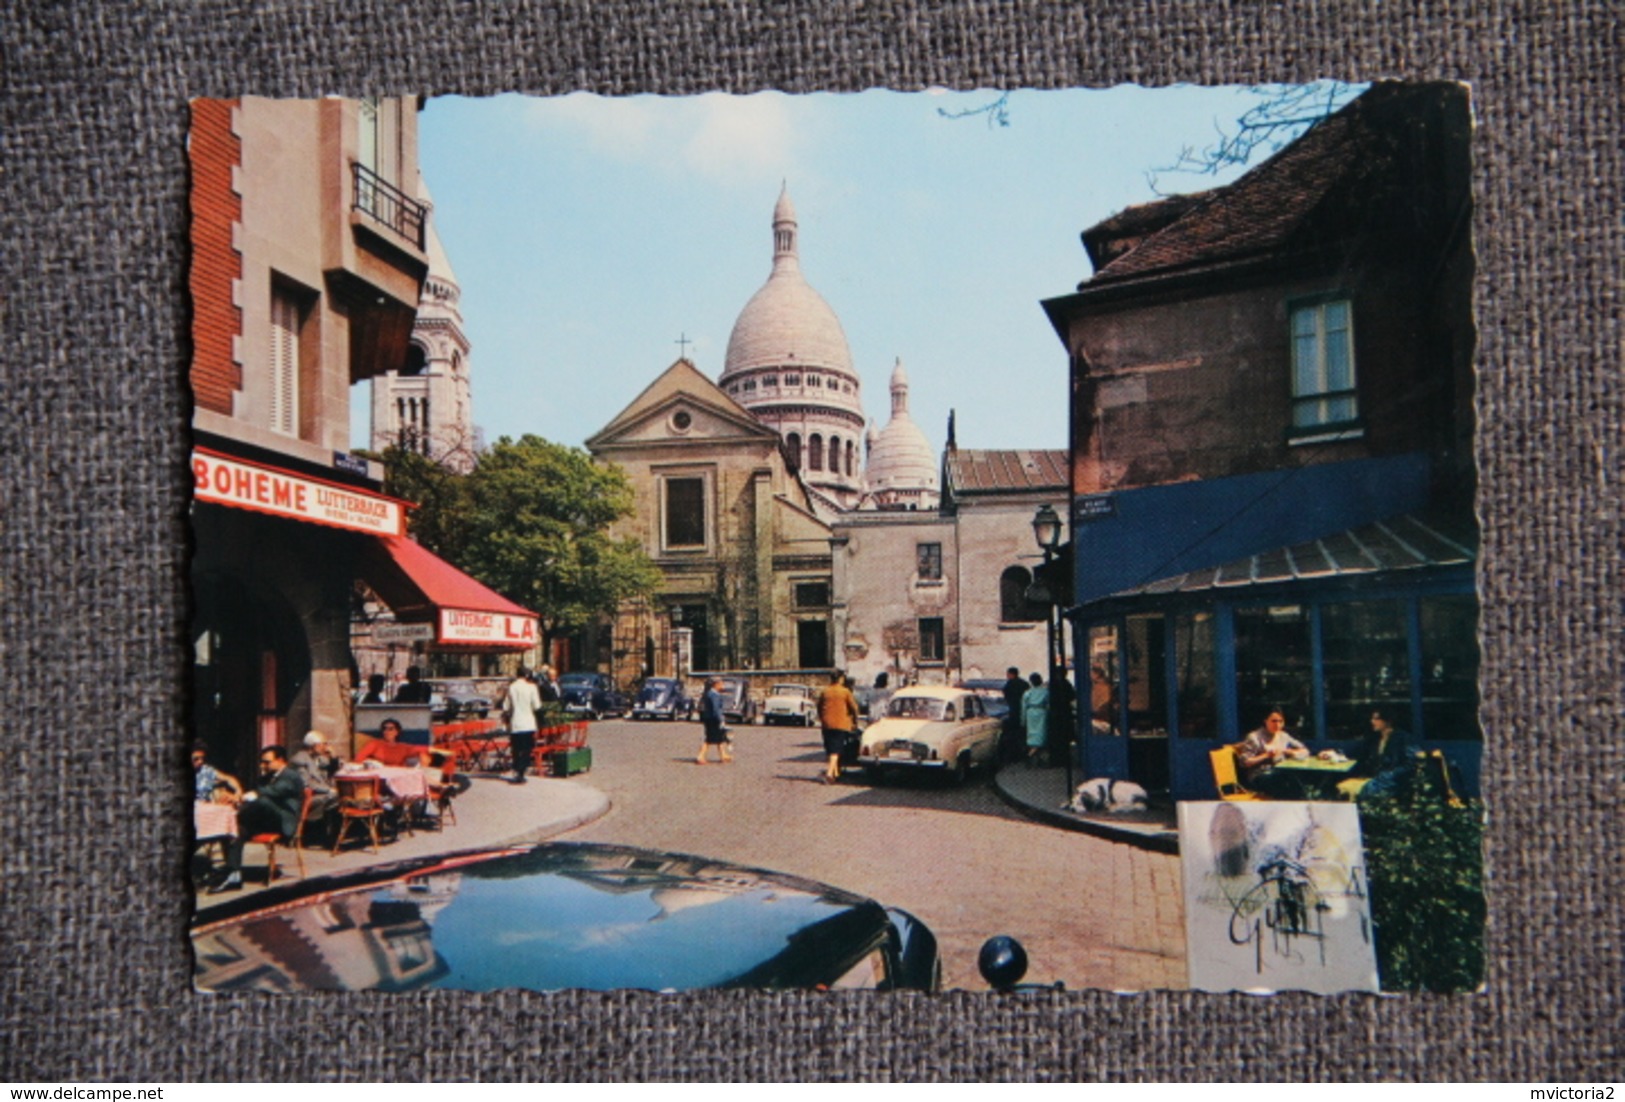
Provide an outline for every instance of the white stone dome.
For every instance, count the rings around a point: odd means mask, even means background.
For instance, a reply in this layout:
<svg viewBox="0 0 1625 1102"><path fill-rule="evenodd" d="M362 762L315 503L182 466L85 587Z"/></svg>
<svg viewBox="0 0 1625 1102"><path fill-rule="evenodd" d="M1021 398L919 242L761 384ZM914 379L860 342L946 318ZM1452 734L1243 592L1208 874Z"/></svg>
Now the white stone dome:
<svg viewBox="0 0 1625 1102"><path fill-rule="evenodd" d="M868 489L872 494L884 495L889 491L932 492L938 490L938 472L935 454L921 429L912 421L907 408L908 379L899 358L891 375L892 416L887 425L872 439L866 467Z"/></svg>
<svg viewBox="0 0 1625 1102"><path fill-rule="evenodd" d="M737 318L729 340L720 384L743 374L768 371L813 374L813 380L802 380L801 399L862 414L857 379L844 331L833 309L806 281L800 272L795 215L787 190L782 192L774 211L774 253L772 270L766 283L751 297ZM753 386L749 392L733 393L747 408L771 400L762 388ZM778 397L782 402L791 388L782 377L777 380Z"/></svg>

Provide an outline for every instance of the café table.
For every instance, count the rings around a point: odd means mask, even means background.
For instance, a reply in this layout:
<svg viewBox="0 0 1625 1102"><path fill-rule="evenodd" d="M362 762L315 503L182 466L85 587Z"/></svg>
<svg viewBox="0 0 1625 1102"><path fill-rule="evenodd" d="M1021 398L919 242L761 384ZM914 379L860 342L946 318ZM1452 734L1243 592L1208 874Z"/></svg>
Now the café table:
<svg viewBox="0 0 1625 1102"><path fill-rule="evenodd" d="M392 767L369 763L361 766L347 765L335 775L340 778L365 778L376 777L381 779L386 790L400 802L409 803L428 798L427 782L421 768L412 766Z"/></svg>
<svg viewBox="0 0 1625 1102"><path fill-rule="evenodd" d="M1329 761L1313 756L1302 759L1283 759L1274 765L1275 770L1297 778L1304 788L1306 797L1312 799L1336 799L1336 784L1347 777L1356 764L1352 759Z"/></svg>
<svg viewBox="0 0 1625 1102"><path fill-rule="evenodd" d="M237 809L229 804L199 801L194 803L194 825L196 841L200 844L235 837L237 833Z"/></svg>

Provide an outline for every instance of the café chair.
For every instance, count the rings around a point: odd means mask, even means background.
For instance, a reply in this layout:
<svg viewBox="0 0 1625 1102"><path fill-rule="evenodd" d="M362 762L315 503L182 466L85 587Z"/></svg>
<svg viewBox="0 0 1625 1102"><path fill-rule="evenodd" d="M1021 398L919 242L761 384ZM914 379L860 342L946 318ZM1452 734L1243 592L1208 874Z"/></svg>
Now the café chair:
<svg viewBox="0 0 1625 1102"><path fill-rule="evenodd" d="M291 845L295 851L301 880L306 877L306 869L303 857L303 837L314 795L307 787L303 794L301 808L295 828L290 837L284 837L280 832L266 832L249 836L244 843L265 845L267 853L267 884L272 883L278 875L277 852L278 845Z"/></svg>
<svg viewBox="0 0 1625 1102"><path fill-rule="evenodd" d="M1217 792L1221 799L1227 801L1254 801L1263 799L1263 797L1243 787L1239 781L1234 747L1225 746L1209 752Z"/></svg>
<svg viewBox="0 0 1625 1102"><path fill-rule="evenodd" d="M457 766L456 755L448 751L436 751L431 754L431 766L439 769L438 779L428 781L429 800L436 806L438 828L442 830L448 825L455 825L457 821L453 805L458 789L455 781Z"/></svg>
<svg viewBox="0 0 1625 1102"><path fill-rule="evenodd" d="M370 836L373 854L379 853L379 825L385 810L381 793L382 783L379 777L340 777L335 778L339 797L337 810L341 824L335 836L332 853L337 854L352 824L361 823Z"/></svg>

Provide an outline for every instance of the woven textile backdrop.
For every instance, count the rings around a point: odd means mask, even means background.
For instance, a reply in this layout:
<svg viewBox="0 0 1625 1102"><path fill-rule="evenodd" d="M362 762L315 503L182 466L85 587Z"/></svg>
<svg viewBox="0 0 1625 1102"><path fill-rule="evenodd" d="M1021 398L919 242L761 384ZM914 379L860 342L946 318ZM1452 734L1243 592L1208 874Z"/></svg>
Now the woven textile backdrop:
<svg viewBox="0 0 1625 1102"><path fill-rule="evenodd" d="M3 3L5 61L0 166L4 258L3 716L4 842L0 849L0 1079L479 1078L975 1079L1438 1078L1591 1082L1622 1078L1625 905L1621 667L1622 428L1621 19L1606 1L1399 5L1329 0L1294 11L1209 0L1101 4L851 0L823 5L401 2ZM302 998L196 997L189 988L183 787L187 503L186 104L191 96L599 91L609 93L1061 85L1375 78L1467 79L1475 86L1484 660L1492 906L1488 992L1471 998L1120 996L1100 992L904 997L785 995L528 994Z"/></svg>

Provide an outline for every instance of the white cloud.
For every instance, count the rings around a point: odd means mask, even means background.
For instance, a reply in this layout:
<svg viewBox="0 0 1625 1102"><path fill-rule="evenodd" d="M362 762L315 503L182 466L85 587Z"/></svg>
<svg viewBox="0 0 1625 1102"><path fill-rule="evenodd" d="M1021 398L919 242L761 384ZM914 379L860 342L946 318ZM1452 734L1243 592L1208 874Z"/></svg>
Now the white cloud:
<svg viewBox="0 0 1625 1102"><path fill-rule="evenodd" d="M711 93L694 100L696 125L684 145L684 159L691 170L720 179L763 179L790 173L795 138L786 96L775 93L762 93L746 96L733 96Z"/></svg>
<svg viewBox="0 0 1625 1102"><path fill-rule="evenodd" d="M779 93L760 93L742 97L711 92L697 97L609 97L575 93L566 96L532 100L522 114L526 124L544 133L562 131L601 154L654 171L679 171L722 183L754 187L794 173L796 134L788 97Z"/></svg>

